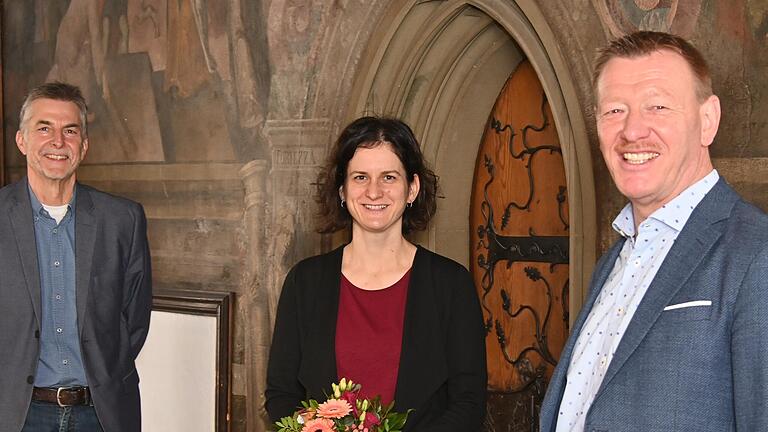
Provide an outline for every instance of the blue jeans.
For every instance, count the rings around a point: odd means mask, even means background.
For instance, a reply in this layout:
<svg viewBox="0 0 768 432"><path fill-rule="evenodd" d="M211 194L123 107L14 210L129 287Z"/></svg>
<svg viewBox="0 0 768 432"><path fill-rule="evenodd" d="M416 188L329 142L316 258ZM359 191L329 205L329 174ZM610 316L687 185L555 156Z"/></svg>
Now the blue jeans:
<svg viewBox="0 0 768 432"><path fill-rule="evenodd" d="M66 407L60 407L56 404L44 402L32 401L30 406L22 432L103 432L96 415L94 407L89 405L82 405Z"/></svg>

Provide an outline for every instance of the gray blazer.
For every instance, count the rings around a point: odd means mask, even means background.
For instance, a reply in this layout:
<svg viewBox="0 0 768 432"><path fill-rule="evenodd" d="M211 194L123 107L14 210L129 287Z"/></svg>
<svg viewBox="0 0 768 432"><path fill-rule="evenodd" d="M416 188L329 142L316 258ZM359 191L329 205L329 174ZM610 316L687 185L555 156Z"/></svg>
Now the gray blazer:
<svg viewBox="0 0 768 432"><path fill-rule="evenodd" d="M78 184L76 196L76 299L78 326L86 375L98 416L106 432L131 432L140 430L140 406L137 374L134 363L148 333L152 297L150 258L146 234L146 219L142 208L139 204ZM26 179L0 189L0 348L0 431L21 431L30 402L39 353L39 334L41 319L40 283L32 212Z"/></svg>
<svg viewBox="0 0 768 432"><path fill-rule="evenodd" d="M721 179L699 204L675 242L641 302L620 343L592 406L587 413L585 431L667 432L674 431L706 432L745 431L768 431L768 215L745 202ZM607 278L623 244L621 239L598 262L584 307L577 318L554 373L541 410L541 431L554 431L575 342L596 298ZM698 300L710 300L712 305L663 310L669 306Z"/></svg>

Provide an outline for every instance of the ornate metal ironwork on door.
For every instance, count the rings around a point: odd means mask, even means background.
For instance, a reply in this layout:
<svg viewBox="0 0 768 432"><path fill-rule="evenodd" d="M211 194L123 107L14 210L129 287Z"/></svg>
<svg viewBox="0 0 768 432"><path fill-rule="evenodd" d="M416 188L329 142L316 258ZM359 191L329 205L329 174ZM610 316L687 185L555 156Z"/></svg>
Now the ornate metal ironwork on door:
<svg viewBox="0 0 768 432"><path fill-rule="evenodd" d="M530 64L524 61L509 79L496 104L483 139L476 168L472 215L472 266L484 313L489 359L489 386L491 391L486 429L490 431L538 430L538 411L548 380L568 331L568 229L566 188L562 155L546 97Z"/></svg>

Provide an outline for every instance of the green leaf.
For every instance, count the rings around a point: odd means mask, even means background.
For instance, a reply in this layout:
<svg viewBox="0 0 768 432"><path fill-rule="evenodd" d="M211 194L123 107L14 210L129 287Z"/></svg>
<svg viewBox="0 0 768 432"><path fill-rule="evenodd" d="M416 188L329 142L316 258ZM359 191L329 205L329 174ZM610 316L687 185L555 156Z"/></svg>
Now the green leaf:
<svg viewBox="0 0 768 432"><path fill-rule="evenodd" d="M277 432L300 432L302 428L298 422L295 417L284 417L279 421L274 424L278 428Z"/></svg>

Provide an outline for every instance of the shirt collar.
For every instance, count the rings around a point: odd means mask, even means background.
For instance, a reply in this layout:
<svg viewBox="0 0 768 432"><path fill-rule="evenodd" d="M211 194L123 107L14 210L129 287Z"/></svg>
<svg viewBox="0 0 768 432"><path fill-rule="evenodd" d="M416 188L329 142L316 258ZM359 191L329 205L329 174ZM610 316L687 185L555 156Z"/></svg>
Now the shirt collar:
<svg viewBox="0 0 768 432"><path fill-rule="evenodd" d="M695 208L712 188L717 182L720 177L717 171L713 169L709 174L686 189L672 200L652 213L648 218L656 220L668 226L678 232L682 230ZM624 237L628 238L636 235L633 211L631 203L628 203L614 220L612 225L614 230Z"/></svg>
<svg viewBox="0 0 768 432"><path fill-rule="evenodd" d="M33 211L33 214L39 214L43 208L42 204L36 196L29 183L27 183L30 200ZM69 211L75 212L75 207L76 197L78 186L76 182L75 185L72 196L68 204Z"/></svg>

